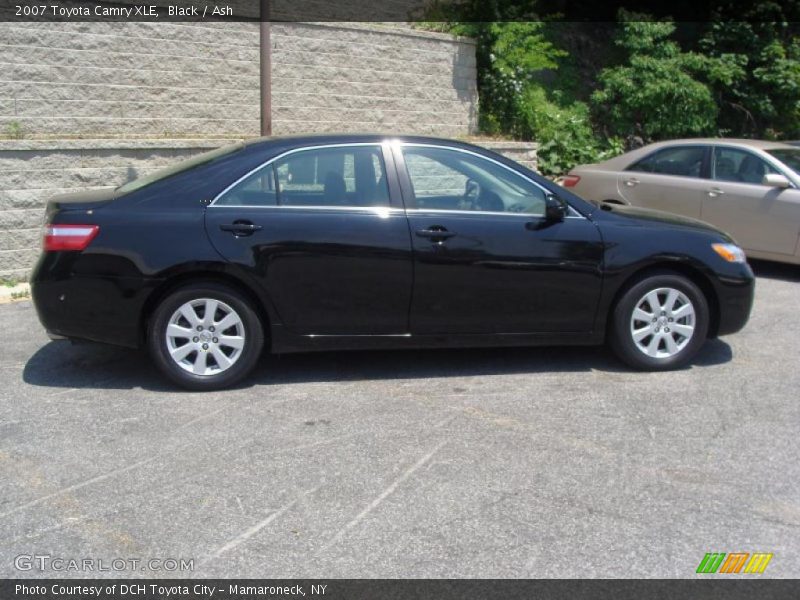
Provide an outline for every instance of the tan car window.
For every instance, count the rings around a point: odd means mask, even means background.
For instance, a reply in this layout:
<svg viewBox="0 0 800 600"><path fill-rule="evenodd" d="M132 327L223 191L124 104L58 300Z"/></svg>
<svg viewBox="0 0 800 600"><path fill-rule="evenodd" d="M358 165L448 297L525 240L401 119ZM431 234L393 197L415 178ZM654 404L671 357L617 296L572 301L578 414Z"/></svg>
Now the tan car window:
<svg viewBox="0 0 800 600"><path fill-rule="evenodd" d="M626 170L688 177L700 177L702 169L705 148L701 146L682 146L662 149L632 165Z"/></svg>
<svg viewBox="0 0 800 600"><path fill-rule="evenodd" d="M766 151L771 155L776 158L789 168L799 175L800 175L800 149L775 149Z"/></svg>
<svg viewBox="0 0 800 600"><path fill-rule="evenodd" d="M720 181L738 182L756 184L761 184L764 175L768 173L778 173L775 169L765 161L752 153L741 149L717 147L714 151L712 174L713 179Z"/></svg>

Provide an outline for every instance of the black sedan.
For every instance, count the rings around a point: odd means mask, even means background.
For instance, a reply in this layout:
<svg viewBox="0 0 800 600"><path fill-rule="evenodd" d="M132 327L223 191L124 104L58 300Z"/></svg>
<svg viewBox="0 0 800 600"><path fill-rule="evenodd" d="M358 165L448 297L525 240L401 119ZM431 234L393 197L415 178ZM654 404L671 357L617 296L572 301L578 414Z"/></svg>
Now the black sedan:
<svg viewBox="0 0 800 600"><path fill-rule="evenodd" d="M737 332L747 323L755 282L744 255L729 236L701 222L642 209L589 203L504 157L468 144L431 138L366 135L329 135L262 139L215 150L114 189L60 196L48 202L43 252L32 278L33 296L41 322L53 338L72 338L148 349L161 371L180 386L204 390L230 386L252 370L265 346L278 353L312 350L609 343L619 357L633 368L659 370L684 366L709 337Z"/></svg>

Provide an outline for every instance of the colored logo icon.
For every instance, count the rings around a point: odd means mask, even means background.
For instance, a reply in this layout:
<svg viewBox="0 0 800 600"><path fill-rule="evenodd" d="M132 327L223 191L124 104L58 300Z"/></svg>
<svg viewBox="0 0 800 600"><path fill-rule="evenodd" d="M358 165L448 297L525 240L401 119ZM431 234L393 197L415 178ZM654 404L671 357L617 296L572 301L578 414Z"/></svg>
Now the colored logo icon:
<svg viewBox="0 0 800 600"><path fill-rule="evenodd" d="M773 553L706 553L704 557L698 566L696 572L706 574L722 573L729 574L760 574L764 572L767 566L773 557Z"/></svg>

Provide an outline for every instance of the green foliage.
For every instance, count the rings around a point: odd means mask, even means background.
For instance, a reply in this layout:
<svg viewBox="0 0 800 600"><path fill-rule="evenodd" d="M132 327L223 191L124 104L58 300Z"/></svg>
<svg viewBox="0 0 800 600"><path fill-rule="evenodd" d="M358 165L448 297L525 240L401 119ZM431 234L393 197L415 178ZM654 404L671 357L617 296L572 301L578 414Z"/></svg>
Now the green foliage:
<svg viewBox="0 0 800 600"><path fill-rule="evenodd" d="M729 83L741 75L741 66L729 56L715 58L681 50L677 43L669 39L676 29L674 23L626 20L623 24L615 43L625 51L627 58L624 64L604 69L599 78L600 88L592 94L592 101L598 119L609 133L629 138L637 135L646 141L668 138L716 134L718 108L709 82ZM622 14L628 20L637 15Z"/></svg>
<svg viewBox="0 0 800 600"><path fill-rule="evenodd" d="M428 11L427 28L475 38L480 109L479 126L482 133L538 141L540 170L549 176L564 173L574 165L601 160L635 145L668 138L717 135L800 140L800 0L762 0L752 3L746 12L734 3L719 3L718 19L704 23L671 23L620 10L617 24L551 22L535 12L538 7L560 4L526 0L437 0Z"/></svg>
<svg viewBox="0 0 800 600"><path fill-rule="evenodd" d="M700 48L710 57L728 57L742 67L739 76L714 86L716 100L720 108L719 127L732 135L787 138L800 138L800 37L799 24L784 21L780 13L767 15L777 18L774 22L755 21L751 22L713 23L699 42ZM776 9L777 5L762 2L754 8L759 16Z"/></svg>
<svg viewBox="0 0 800 600"><path fill-rule="evenodd" d="M449 27L452 33L472 37L478 41L476 56L478 71L478 84L480 92L480 129L487 134L502 134L511 132L518 117L519 97L534 81L536 74L544 70L558 68L558 59L566 54L554 46L544 35L544 23L540 21L519 22L507 21L503 22L472 22L454 23Z"/></svg>
<svg viewBox="0 0 800 600"><path fill-rule="evenodd" d="M546 175L557 176L565 173L578 164L589 163L608 158L622 151L622 141L616 138L603 143L595 136L590 123L588 106L580 102L564 105L549 100L544 89L536 86L530 86L519 96L518 119L511 133L522 139L531 139L539 141L538 156L539 170Z"/></svg>

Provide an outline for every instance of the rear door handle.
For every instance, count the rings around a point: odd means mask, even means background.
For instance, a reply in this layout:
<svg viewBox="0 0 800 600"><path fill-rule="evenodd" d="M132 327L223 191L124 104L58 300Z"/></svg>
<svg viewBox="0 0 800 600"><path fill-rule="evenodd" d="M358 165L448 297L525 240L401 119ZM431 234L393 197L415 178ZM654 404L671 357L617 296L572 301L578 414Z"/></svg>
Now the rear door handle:
<svg viewBox="0 0 800 600"><path fill-rule="evenodd" d="M418 230L415 232L418 237L429 239L433 242L442 242L456 235L454 232L449 232L446 228L439 226L432 226L426 229Z"/></svg>
<svg viewBox="0 0 800 600"><path fill-rule="evenodd" d="M714 197L720 196L725 194L724 190L721 189L717 187L713 188L711 188L707 193L708 196L713 198Z"/></svg>
<svg viewBox="0 0 800 600"><path fill-rule="evenodd" d="M640 180L639 180L635 178L630 178L626 180L625 181L625 185L629 187L634 187L640 183Z"/></svg>
<svg viewBox="0 0 800 600"><path fill-rule="evenodd" d="M251 235L256 231L261 230L262 226L251 223L253 222L242 220L237 220L230 224L220 224L220 229L226 232L230 232L239 237Z"/></svg>

